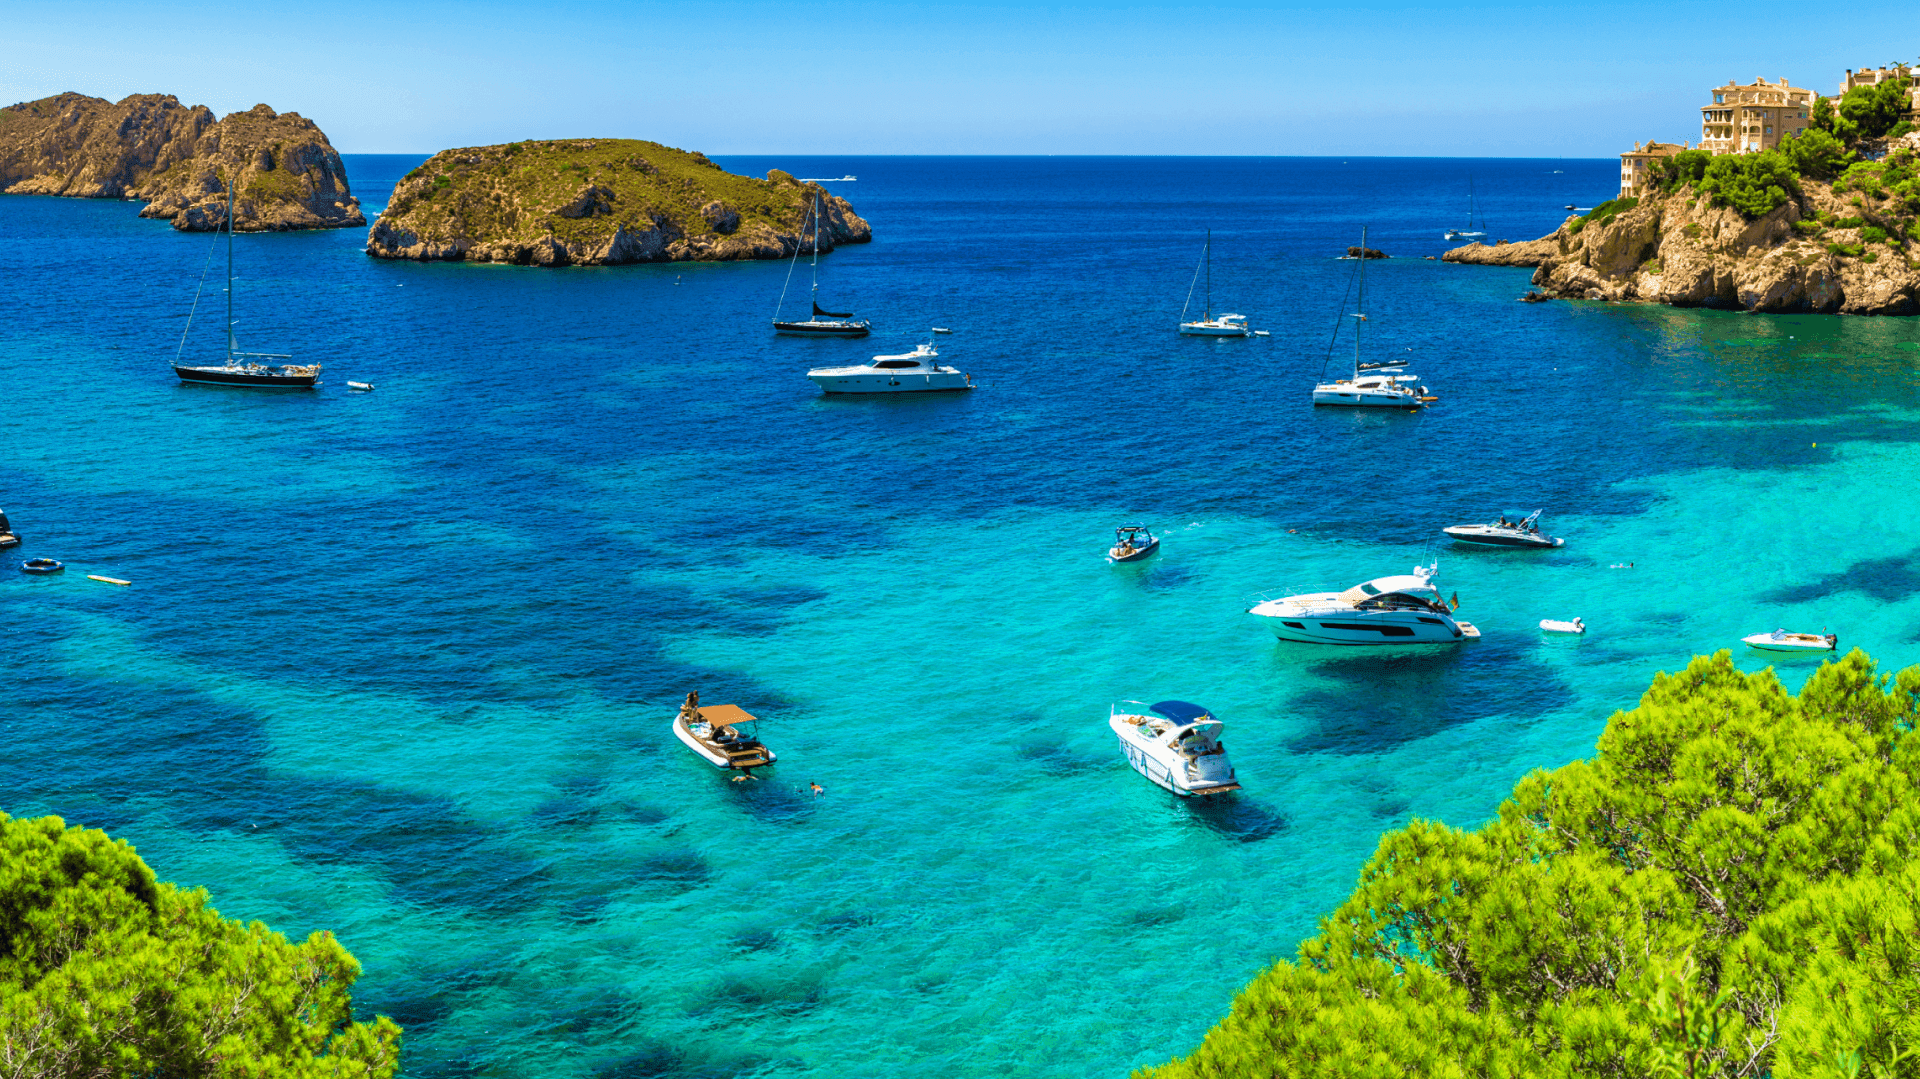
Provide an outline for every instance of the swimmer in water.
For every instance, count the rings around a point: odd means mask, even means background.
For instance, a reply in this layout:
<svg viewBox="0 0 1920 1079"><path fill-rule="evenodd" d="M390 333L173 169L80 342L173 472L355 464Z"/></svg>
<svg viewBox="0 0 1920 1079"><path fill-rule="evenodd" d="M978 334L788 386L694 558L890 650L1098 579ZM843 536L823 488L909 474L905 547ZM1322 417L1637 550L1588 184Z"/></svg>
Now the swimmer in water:
<svg viewBox="0 0 1920 1079"><path fill-rule="evenodd" d="M819 795L824 792L824 788L816 782L810 781L809 785L813 795L817 797Z"/></svg>

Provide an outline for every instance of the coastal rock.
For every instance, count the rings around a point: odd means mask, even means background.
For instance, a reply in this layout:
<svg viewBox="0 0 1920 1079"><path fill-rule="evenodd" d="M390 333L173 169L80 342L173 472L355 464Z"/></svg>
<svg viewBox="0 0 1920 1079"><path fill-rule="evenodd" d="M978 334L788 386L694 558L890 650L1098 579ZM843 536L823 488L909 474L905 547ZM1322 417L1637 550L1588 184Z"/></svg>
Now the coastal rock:
<svg viewBox="0 0 1920 1079"><path fill-rule="evenodd" d="M1859 221L1881 213L1890 226L1908 217L1890 200L1883 207L1836 195L1829 184L1806 179L1788 201L1763 217L1749 218L1728 207L1717 207L1687 186L1671 194L1651 196L1598 222L1571 219L1542 239L1497 247L1475 244L1445 252L1445 261L1474 264L1537 267L1531 282L1547 296L1779 312L1829 312L1896 315L1920 314L1920 268L1902 247L1867 241ZM1818 224L1825 222L1854 221L1852 228Z"/></svg>
<svg viewBox="0 0 1920 1079"><path fill-rule="evenodd" d="M1384 259L1390 257L1378 249L1367 248L1355 245L1347 248L1347 258Z"/></svg>
<svg viewBox="0 0 1920 1079"><path fill-rule="evenodd" d="M217 120L205 106L186 107L171 95L134 95L115 103L71 92L0 109L0 189L7 193L146 200L140 216L171 221L176 229L200 231L222 228L226 215L225 177L235 181L234 219L236 231L269 231L358 226L366 224L339 156L317 126L296 113L277 113L264 104Z"/></svg>
<svg viewBox="0 0 1920 1079"><path fill-rule="evenodd" d="M397 184L389 205L369 230L366 252L371 256L397 259L492 262L548 267L663 261L724 261L785 258L812 248L809 217L816 202L820 209L819 250L871 240L871 227L842 199L775 169L765 181L727 173L702 155L640 140L596 139L536 141L442 151Z"/></svg>

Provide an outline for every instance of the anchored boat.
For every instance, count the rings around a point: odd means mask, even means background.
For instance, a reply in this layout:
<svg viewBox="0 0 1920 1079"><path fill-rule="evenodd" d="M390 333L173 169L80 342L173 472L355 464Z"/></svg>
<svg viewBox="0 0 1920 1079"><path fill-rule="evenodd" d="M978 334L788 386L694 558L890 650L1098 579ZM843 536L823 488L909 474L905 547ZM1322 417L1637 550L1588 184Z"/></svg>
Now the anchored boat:
<svg viewBox="0 0 1920 1079"><path fill-rule="evenodd" d="M1770 633L1758 633L1743 638L1743 643L1756 650L1776 652L1837 652L1837 635L1790 632L1783 629L1777 629Z"/></svg>
<svg viewBox="0 0 1920 1079"><path fill-rule="evenodd" d="M1419 385L1417 377L1407 372L1403 363L1365 364L1361 363L1362 331L1368 320L1364 312L1366 258L1357 259L1358 295L1354 317L1354 351L1351 377L1314 385L1312 401L1315 406L1395 408L1413 411L1436 399L1424 386ZM1363 226L1361 248L1365 248L1367 229ZM1331 362L1331 342L1327 361Z"/></svg>
<svg viewBox="0 0 1920 1079"><path fill-rule="evenodd" d="M1180 796L1215 795L1241 789L1220 738L1225 725L1202 706L1182 701L1165 701L1149 705L1138 701L1124 701L1111 706L1109 722L1131 767L1156 784Z"/></svg>
<svg viewBox="0 0 1920 1079"><path fill-rule="evenodd" d="M1117 527L1115 544L1108 551L1108 560L1115 563L1141 561L1156 552L1160 543L1159 538L1153 535L1145 525Z"/></svg>
<svg viewBox="0 0 1920 1079"><path fill-rule="evenodd" d="M929 341L907 354L875 356L869 364L810 369L807 377L828 394L859 394L964 391L974 388L971 377L953 367L938 364L938 352Z"/></svg>
<svg viewBox="0 0 1920 1079"><path fill-rule="evenodd" d="M818 303L818 252L820 225L819 197L817 193L813 201L811 219L812 289L812 317L803 321L782 321L781 314L787 289L785 284L772 322L777 335L856 338L868 336L871 330L870 320L855 320L852 313L837 313L825 310ZM787 278L789 285L801 246L797 243Z"/></svg>
<svg viewBox="0 0 1920 1079"><path fill-rule="evenodd" d="M238 349L233 311L233 188L229 182L225 228L227 239L227 314L225 363L218 365L195 366L181 363L180 358L192 320L191 312L172 366L178 378L185 382L259 388L310 389L318 385L322 365L264 364L259 360L286 360L292 357L282 354L243 352ZM196 311L200 291L197 287L193 307Z"/></svg>
<svg viewBox="0 0 1920 1079"><path fill-rule="evenodd" d="M672 723L676 737L697 755L717 768L746 770L774 763L776 755L757 738L758 719L735 705L700 705L697 692L691 692Z"/></svg>
<svg viewBox="0 0 1920 1079"><path fill-rule="evenodd" d="M1381 577L1339 592L1312 593L1273 598L1258 597L1247 613L1263 619L1278 639L1288 642L1345 645L1387 645L1461 642L1480 638L1480 631L1470 623L1453 618L1457 605L1442 598L1432 581L1438 565L1416 566L1412 574Z"/></svg>
<svg viewBox="0 0 1920 1079"><path fill-rule="evenodd" d="M1210 255L1211 237L1209 228L1203 250L1205 289L1202 320L1186 322L1187 312L1190 308L1192 293L1202 274L1202 268L1196 267L1195 282L1190 283L1189 295L1182 311L1179 334L1192 336L1245 337L1255 334L1248 326L1245 315L1226 313L1215 316L1211 311L1211 296Z"/></svg>
<svg viewBox="0 0 1920 1079"><path fill-rule="evenodd" d="M1458 542L1490 546L1532 548L1555 548L1563 546L1565 540L1541 533L1538 523L1543 510L1537 510L1518 522L1512 522L1503 516L1493 523L1449 526L1443 529L1444 533Z"/></svg>

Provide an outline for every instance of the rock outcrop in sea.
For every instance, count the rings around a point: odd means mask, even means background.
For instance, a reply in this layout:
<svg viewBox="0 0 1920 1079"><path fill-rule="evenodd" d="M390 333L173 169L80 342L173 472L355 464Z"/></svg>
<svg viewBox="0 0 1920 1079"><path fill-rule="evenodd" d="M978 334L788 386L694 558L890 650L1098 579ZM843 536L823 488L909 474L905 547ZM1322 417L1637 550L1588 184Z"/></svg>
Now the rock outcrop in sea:
<svg viewBox="0 0 1920 1079"><path fill-rule="evenodd" d="M662 261L713 261L784 258L811 247L813 228L807 223L816 201L820 209L819 250L871 240L871 230L845 200L775 169L763 180L727 173L701 154L640 140L571 138L446 150L407 175L369 232L366 253L379 258L491 262L552 267Z"/></svg>
<svg viewBox="0 0 1920 1079"><path fill-rule="evenodd" d="M1906 247L1883 240L1888 231L1871 226L1873 210L1858 197L1837 195L1830 184L1803 178L1787 201L1762 217L1748 218L1732 208L1718 207L1686 185L1671 194L1655 194L1597 220L1571 218L1553 233L1538 240L1489 246L1477 243L1445 252L1445 261L1484 265L1537 267L1531 282L1550 296L1776 312L1801 311L1896 315L1920 314L1920 268Z"/></svg>
<svg viewBox="0 0 1920 1079"><path fill-rule="evenodd" d="M209 231L222 227L226 213L226 176L235 180L234 218L236 231L273 231L361 226L366 224L338 154L315 124L296 113L277 113L265 104L218 119L204 106L183 106L174 95L132 95L117 103L72 92L0 109L0 190L6 193L147 200L139 216L169 220L178 230Z"/></svg>

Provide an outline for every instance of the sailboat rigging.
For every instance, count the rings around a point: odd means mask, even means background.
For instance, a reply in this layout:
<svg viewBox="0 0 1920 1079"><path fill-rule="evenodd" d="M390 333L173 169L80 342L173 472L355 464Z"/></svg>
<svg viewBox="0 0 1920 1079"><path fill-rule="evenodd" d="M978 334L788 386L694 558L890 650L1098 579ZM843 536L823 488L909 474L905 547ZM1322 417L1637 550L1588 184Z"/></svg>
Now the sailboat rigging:
<svg viewBox="0 0 1920 1079"><path fill-rule="evenodd" d="M1180 335L1230 337L1247 337L1257 332L1264 335L1265 331L1253 331L1246 325L1246 315L1225 313L1215 317L1211 311L1211 276L1210 261L1211 231L1209 227L1206 234L1201 265L1196 267L1195 279L1190 285L1187 301L1182 310L1179 331ZM1205 286L1202 321L1186 322L1187 313L1190 308L1192 295L1202 276L1204 270Z"/></svg>
<svg viewBox="0 0 1920 1079"><path fill-rule="evenodd" d="M196 288L195 301L172 366L178 378L188 382L260 388L312 389L318 385L322 365L264 364L257 361L266 359L291 360L289 355L239 351L235 334L233 274L233 226L234 190L230 180L227 184L227 201L225 225L227 236L226 335L225 362L219 365L195 366L181 364L181 355L197 304L200 289Z"/></svg>
<svg viewBox="0 0 1920 1079"><path fill-rule="evenodd" d="M1449 242L1461 242L1484 241L1487 237L1483 213L1480 217L1479 229L1475 229L1476 206L1472 174L1469 173L1469 211L1466 227L1462 229L1448 229L1443 237Z"/></svg>
<svg viewBox="0 0 1920 1079"><path fill-rule="evenodd" d="M838 313L823 309L818 302L818 265L820 222L819 197L817 193L811 206L812 274L811 304L812 316L804 321L782 321L781 313L801 246L797 243L773 322L777 334L804 336L863 337L871 332L870 320L855 320L852 313Z"/></svg>
<svg viewBox="0 0 1920 1079"><path fill-rule="evenodd" d="M1360 257L1357 261L1358 293L1355 311L1349 315L1354 319L1354 348L1351 377L1314 386L1312 400L1314 405L1397 408L1411 411L1434 399L1412 374L1406 372L1404 362L1362 364L1362 332L1367 323L1364 304L1366 259ZM1363 225L1361 248L1366 247L1367 229ZM1332 340L1327 360L1331 361Z"/></svg>

